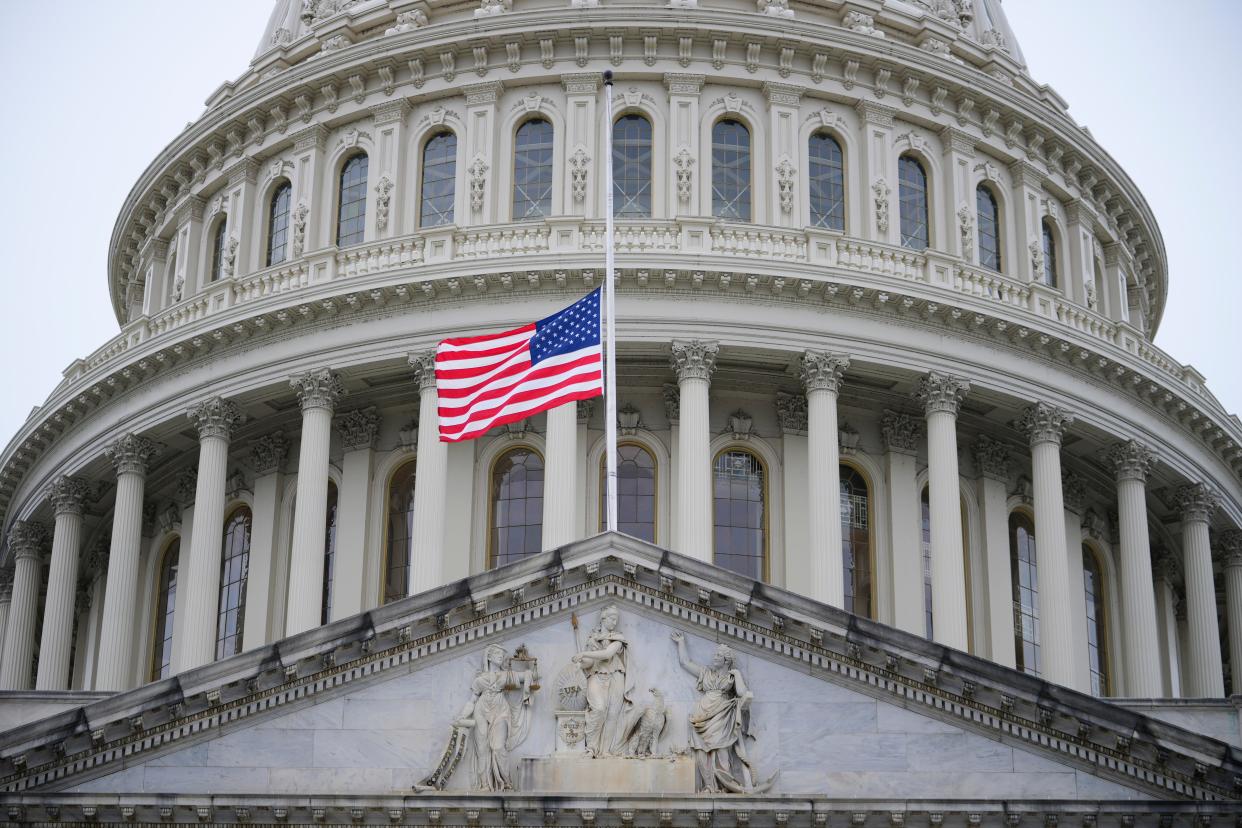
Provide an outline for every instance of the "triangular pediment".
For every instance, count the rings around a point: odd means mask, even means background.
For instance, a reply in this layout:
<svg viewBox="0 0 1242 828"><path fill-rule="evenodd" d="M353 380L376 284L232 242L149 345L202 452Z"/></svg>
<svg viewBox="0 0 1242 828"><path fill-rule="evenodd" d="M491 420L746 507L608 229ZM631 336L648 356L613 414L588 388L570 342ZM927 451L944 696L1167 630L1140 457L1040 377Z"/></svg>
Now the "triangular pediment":
<svg viewBox="0 0 1242 828"><path fill-rule="evenodd" d="M444 587L104 701L0 735L0 785L10 794L93 794L402 797L405 802L480 795L497 780L478 777L472 746L445 754L456 722L499 714L462 709L474 697L487 648L499 647L492 660L512 674L499 694L511 740L504 773L522 796L695 795L692 715L703 713L703 693L714 688L680 663L673 635L683 635L689 660L706 666L722 643L735 652L737 677L753 694L745 746L754 775L740 796L760 800L794 796L858 801L919 798L957 800L1213 800L1233 798L1239 758L1223 744L620 535L603 535ZM588 759L583 752L583 693L612 693L616 726L638 738L644 722L667 721L646 758ZM617 607L622 654L607 672L622 672L633 705L617 700L615 679L597 681L594 691L573 679L571 662L608 606ZM520 678L538 672L526 706ZM616 754L644 752L634 744L617 739ZM432 791L414 793L430 776Z"/></svg>

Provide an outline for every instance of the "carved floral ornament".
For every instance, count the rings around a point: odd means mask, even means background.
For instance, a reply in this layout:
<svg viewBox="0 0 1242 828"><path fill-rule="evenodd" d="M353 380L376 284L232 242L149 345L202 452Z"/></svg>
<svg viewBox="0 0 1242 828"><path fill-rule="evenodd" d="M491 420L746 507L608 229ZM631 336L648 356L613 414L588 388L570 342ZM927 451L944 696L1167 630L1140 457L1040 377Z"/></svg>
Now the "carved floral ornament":
<svg viewBox="0 0 1242 828"><path fill-rule="evenodd" d="M200 439L215 438L229 440L234 428L244 422L245 416L235 402L218 397L214 397L193 406L186 413L194 423L198 431Z"/></svg>
<svg viewBox="0 0 1242 828"><path fill-rule="evenodd" d="M697 340L676 340L672 342L671 366L680 381L691 379L709 381L715 370L719 347L717 342Z"/></svg>
<svg viewBox="0 0 1242 828"><path fill-rule="evenodd" d="M1221 500L1219 493L1204 484L1192 484L1178 488L1175 497L1175 501L1181 512L1183 522L1209 522L1214 512L1219 508Z"/></svg>
<svg viewBox="0 0 1242 828"><path fill-rule="evenodd" d="M1002 443L984 434L979 434L973 446L973 456L977 473L987 478L1003 482L1007 482L1009 478L1009 453L1007 447Z"/></svg>
<svg viewBox="0 0 1242 828"><path fill-rule="evenodd" d="M802 357L800 363L800 377L808 394L821 391L838 393L844 373L849 368L850 360L847 356L817 351L806 351Z"/></svg>
<svg viewBox="0 0 1242 828"><path fill-rule="evenodd" d="M48 495L54 507L54 513L58 516L64 514L80 516L89 491L87 483L83 479L64 476L60 476L52 482Z"/></svg>
<svg viewBox="0 0 1242 828"><path fill-rule="evenodd" d="M105 454L113 465L117 474L132 474L145 475L149 460L163 448L162 444L136 434L127 434L105 448Z"/></svg>
<svg viewBox="0 0 1242 828"><path fill-rule="evenodd" d="M328 369L318 369L298 375L290 379L290 387L297 391L301 408L304 412L313 408L325 408L331 411L339 399L347 393L338 375Z"/></svg>
<svg viewBox="0 0 1242 828"><path fill-rule="evenodd" d="M887 234L889 227L889 217L890 209L889 204L890 188L883 177L873 183L872 188L874 195L874 203L876 227L880 234Z"/></svg>
<svg viewBox="0 0 1242 828"><path fill-rule="evenodd" d="M394 185L388 176L382 176L376 186L376 220L377 230L382 233L388 229L391 196Z"/></svg>
<svg viewBox="0 0 1242 828"><path fill-rule="evenodd" d="M581 203L585 200L587 187L587 175L591 159L584 147L579 146L569 158L572 194L575 203Z"/></svg>
<svg viewBox="0 0 1242 828"><path fill-rule="evenodd" d="M480 212L484 205L484 197L486 186L486 177L489 167L482 155L477 155L467 169L470 182L471 207L473 212Z"/></svg>
<svg viewBox="0 0 1242 828"><path fill-rule="evenodd" d="M691 196L692 178L693 167L695 163L695 159L687 147L683 146L673 158L676 174L677 191L679 203L688 204Z"/></svg>
<svg viewBox="0 0 1242 828"><path fill-rule="evenodd" d="M781 210L785 213L791 213L794 205L794 186L796 178L796 170L787 156L782 158L776 166L776 172Z"/></svg>
<svg viewBox="0 0 1242 828"><path fill-rule="evenodd" d="M1018 427L1028 435L1032 447L1045 443L1060 445L1065 431L1075 420L1074 416L1064 409L1041 402L1024 409L1017 423Z"/></svg>
<svg viewBox="0 0 1242 828"><path fill-rule="evenodd" d="M783 433L788 434L805 434L808 429L808 404L805 395L778 391L775 398L778 422Z"/></svg>
<svg viewBox="0 0 1242 828"><path fill-rule="evenodd" d="M1146 481L1150 472L1152 464L1155 458L1153 453L1145 446L1133 440L1114 444L1107 449L1106 458L1113 470L1117 481L1129 480Z"/></svg>
<svg viewBox="0 0 1242 828"><path fill-rule="evenodd" d="M937 372L932 372L921 379L916 396L924 404L926 414L947 413L957 417L962 402L969 391L971 385L966 380Z"/></svg>

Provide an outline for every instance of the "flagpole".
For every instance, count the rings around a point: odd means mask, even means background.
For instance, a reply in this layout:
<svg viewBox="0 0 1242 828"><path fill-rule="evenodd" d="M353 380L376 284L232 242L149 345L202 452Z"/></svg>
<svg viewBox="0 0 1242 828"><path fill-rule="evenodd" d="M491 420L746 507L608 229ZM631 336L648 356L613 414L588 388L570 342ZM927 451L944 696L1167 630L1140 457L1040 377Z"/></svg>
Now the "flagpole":
<svg viewBox="0 0 1242 828"><path fill-rule="evenodd" d="M617 532L617 482L616 433L617 425L615 335L615 282L614 273L615 259L614 242L613 121L612 117L613 73L609 70L604 72L606 139L604 144L605 170L604 180L606 233L605 252L604 308L606 332L605 437L606 441L606 529L610 532Z"/></svg>

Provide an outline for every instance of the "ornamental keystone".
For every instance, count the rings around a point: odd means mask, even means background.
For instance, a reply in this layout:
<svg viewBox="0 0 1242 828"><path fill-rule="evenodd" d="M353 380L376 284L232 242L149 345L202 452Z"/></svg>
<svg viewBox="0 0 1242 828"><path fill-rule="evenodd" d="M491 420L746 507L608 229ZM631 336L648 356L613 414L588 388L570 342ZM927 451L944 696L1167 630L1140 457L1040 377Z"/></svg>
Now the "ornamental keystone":
<svg viewBox="0 0 1242 828"><path fill-rule="evenodd" d="M200 440L212 437L229 440L233 429L244 421L245 417L236 403L221 397L214 397L190 407L186 415L192 419L199 433Z"/></svg>
<svg viewBox="0 0 1242 828"><path fill-rule="evenodd" d="M807 350L802 357L800 365L800 376L807 392L828 391L835 393L839 391L844 372L849 368L850 362L847 356Z"/></svg>
<svg viewBox="0 0 1242 828"><path fill-rule="evenodd" d="M963 379L933 371L922 378L916 396L924 404L927 417L935 413L947 413L957 417L961 404L970 389L970 383Z"/></svg>
<svg viewBox="0 0 1242 828"><path fill-rule="evenodd" d="M1074 422L1075 418L1067 411L1061 408L1043 403L1038 403L1025 409L1017 423L1018 427L1027 433L1032 447L1045 443L1060 445L1065 429Z"/></svg>
<svg viewBox="0 0 1242 828"><path fill-rule="evenodd" d="M1180 487L1175 496L1175 501L1180 509L1183 522L1208 522L1220 503L1220 497L1218 493L1204 484L1193 484Z"/></svg>
<svg viewBox="0 0 1242 828"><path fill-rule="evenodd" d="M698 340L673 340L670 366L677 374L679 381L694 379L709 381L715 369L719 346L717 342Z"/></svg>
<svg viewBox="0 0 1242 828"><path fill-rule="evenodd" d="M132 474L145 475L150 458L162 449L163 445L141 436L131 433L125 435L105 448L105 454L114 466L117 474Z"/></svg>
<svg viewBox="0 0 1242 828"><path fill-rule="evenodd" d="M83 509L83 505L88 493L88 486L82 479L62 476L57 478L52 482L49 493L49 497L53 504L56 516L64 514L81 516Z"/></svg>
<svg viewBox="0 0 1242 828"><path fill-rule="evenodd" d="M302 411L317 408L324 408L331 412L339 399L347 394L338 375L328 369L317 369L290 378L290 386L297 391Z"/></svg>
<svg viewBox="0 0 1242 828"><path fill-rule="evenodd" d="M1154 459L1154 454L1145 446L1133 440L1114 444L1108 448L1106 456L1113 469L1117 482L1128 480L1137 480L1144 483L1147 479Z"/></svg>

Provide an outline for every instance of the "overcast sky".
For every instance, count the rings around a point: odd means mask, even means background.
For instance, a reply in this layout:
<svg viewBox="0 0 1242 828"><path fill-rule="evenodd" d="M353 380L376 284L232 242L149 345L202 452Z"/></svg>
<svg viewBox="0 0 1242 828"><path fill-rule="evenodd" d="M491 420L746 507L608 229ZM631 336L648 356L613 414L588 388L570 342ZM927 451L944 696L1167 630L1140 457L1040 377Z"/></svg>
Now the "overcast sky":
<svg viewBox="0 0 1242 828"><path fill-rule="evenodd" d="M0 270L7 310L0 332L7 375L0 401L0 444L8 441L35 405L42 404L72 360L88 355L118 332L105 287L106 250L118 211L134 182L157 153L203 110L202 102L226 79L238 76L250 61L273 0L45 0L35 3L0 0L0 76L8 78L0 153L7 161L8 197L0 200L4 255ZM1162 229L1170 266L1171 289L1157 344L1176 359L1199 369L1229 412L1242 412L1242 337L1233 325L1242 311L1242 272L1222 257L1238 237L1236 142L1239 131L1239 93L1234 62L1242 21L1242 4L1235 0L1181 0L1176 11L1144 0L1006 0L1005 6L1036 81L1052 85L1070 103L1071 113L1131 175L1147 198Z"/></svg>

